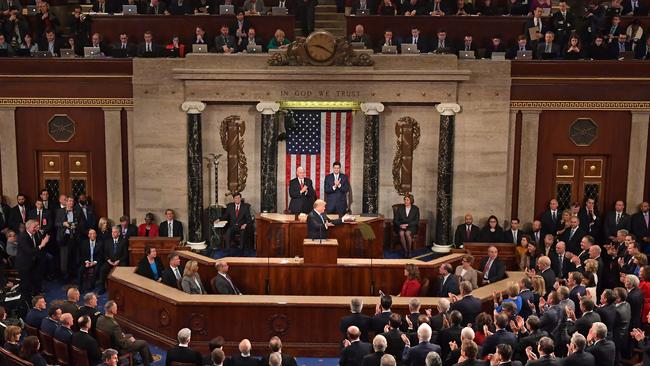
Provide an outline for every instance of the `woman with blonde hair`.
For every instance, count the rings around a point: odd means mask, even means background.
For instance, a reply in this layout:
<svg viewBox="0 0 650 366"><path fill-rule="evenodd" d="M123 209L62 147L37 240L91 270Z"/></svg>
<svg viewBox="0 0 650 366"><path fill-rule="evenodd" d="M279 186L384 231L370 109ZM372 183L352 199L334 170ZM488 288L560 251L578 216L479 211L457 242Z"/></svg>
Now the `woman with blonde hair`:
<svg viewBox="0 0 650 366"><path fill-rule="evenodd" d="M415 297L419 296L419 292L421 287L419 272L418 268L414 263L409 263L405 265L404 271L404 275L407 279L404 281L399 297Z"/></svg>
<svg viewBox="0 0 650 366"><path fill-rule="evenodd" d="M500 313L505 302L512 302L516 305L517 309L517 314L520 313L523 305L522 303L522 299L519 295L520 289L519 284L515 282L510 282L504 292L499 292L497 297L497 293L493 293L493 298L496 311Z"/></svg>
<svg viewBox="0 0 650 366"><path fill-rule="evenodd" d="M533 305L534 303L536 307L539 302L539 299L544 296L545 296L546 292L546 288L545 281L543 277L538 275L535 275L531 277L531 279L533 287Z"/></svg>
<svg viewBox="0 0 650 366"><path fill-rule="evenodd" d="M570 222L572 215L570 210L566 209L562 212L562 217L560 225L562 225L562 229L556 231L556 237L560 237L566 230L570 228Z"/></svg>
<svg viewBox="0 0 650 366"><path fill-rule="evenodd" d="M189 260L185 266L183 277L181 281L181 287L183 291L189 294L205 294L206 292L205 288L202 283L201 279L198 273L198 262L194 260Z"/></svg>
<svg viewBox="0 0 650 366"><path fill-rule="evenodd" d="M472 285L472 290L478 288L477 284L478 278L478 274L476 270L472 266L475 258L471 255L467 254L462 257L461 265L457 266L455 271L455 275L459 277L459 283L465 281L469 281Z"/></svg>
<svg viewBox="0 0 650 366"><path fill-rule="evenodd" d="M111 228L112 226L110 220L105 217L100 217L98 223L97 240L102 241L110 240L111 238Z"/></svg>
<svg viewBox="0 0 650 366"><path fill-rule="evenodd" d="M281 29L277 29L274 34L274 36L269 42L267 46L268 50L281 48L279 49L285 49L290 43L290 42L286 37L285 32Z"/></svg>

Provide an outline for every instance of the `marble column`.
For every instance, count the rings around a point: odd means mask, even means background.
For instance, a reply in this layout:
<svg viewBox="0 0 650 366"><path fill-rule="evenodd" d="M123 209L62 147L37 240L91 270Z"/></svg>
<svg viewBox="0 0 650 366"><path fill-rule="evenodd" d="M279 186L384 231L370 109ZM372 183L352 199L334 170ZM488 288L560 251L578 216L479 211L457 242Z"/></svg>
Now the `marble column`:
<svg viewBox="0 0 650 366"><path fill-rule="evenodd" d="M367 102L360 105L361 109L365 115L364 140L364 150L363 154L364 158L363 169L362 213L378 214L379 192L379 157L380 153L379 142L379 114L384 111L384 104L375 102Z"/></svg>
<svg viewBox="0 0 650 366"><path fill-rule="evenodd" d="M132 218L136 217L136 197L135 192L136 190L135 171L134 132L134 124L133 107L127 107L126 109L127 123L127 154L130 161L128 165L128 180L129 210L128 215Z"/></svg>
<svg viewBox="0 0 650 366"><path fill-rule="evenodd" d="M644 201L644 188L647 172L645 172L647 155L648 139L648 132L650 120L650 111L632 111L632 118L629 149L627 187L627 195L626 200L628 203L626 208L629 214L635 213L638 209L637 203Z"/></svg>
<svg viewBox="0 0 650 366"><path fill-rule="evenodd" d="M12 205L16 205L16 197L19 191L18 184L18 174L17 176L18 166L16 132L15 107L0 107L0 131L2 131L2 143L0 143L1 174L0 177L2 181L2 191L0 195L4 195L7 199L7 204Z"/></svg>
<svg viewBox="0 0 650 366"><path fill-rule="evenodd" d="M206 104L196 101L187 101L182 104L181 109L187 113L188 133L187 151L188 167L188 236L187 240L191 242L198 242L202 240L202 223L203 201L202 162L201 112L205 109Z"/></svg>
<svg viewBox="0 0 650 366"><path fill-rule="evenodd" d="M534 221L535 211L534 202L537 173L538 141L540 117L541 110L522 110L522 125L520 159L519 184L518 215L520 222L527 223Z"/></svg>
<svg viewBox="0 0 650 366"><path fill-rule="evenodd" d="M106 175L107 179L106 184L107 189L106 193L109 198L107 210L109 219L110 217L115 223L124 213L123 197L122 160L121 115L121 107L103 107L104 116L105 136L106 170Z"/></svg>
<svg viewBox="0 0 650 366"><path fill-rule="evenodd" d="M454 103L442 103L435 106L440 115L440 120L438 168L436 211L436 238L435 243L439 245L450 245L453 241L451 236L452 224L452 204L453 182L454 140L454 128L455 114L461 111L460 105Z"/></svg>
<svg viewBox="0 0 650 366"><path fill-rule="evenodd" d="M261 189L260 212L277 212L277 190L278 184L277 180L278 158L278 133L279 123L276 114L280 107L279 103L270 101L262 101L256 105L257 111L261 113L261 153L260 164L261 176L260 185Z"/></svg>

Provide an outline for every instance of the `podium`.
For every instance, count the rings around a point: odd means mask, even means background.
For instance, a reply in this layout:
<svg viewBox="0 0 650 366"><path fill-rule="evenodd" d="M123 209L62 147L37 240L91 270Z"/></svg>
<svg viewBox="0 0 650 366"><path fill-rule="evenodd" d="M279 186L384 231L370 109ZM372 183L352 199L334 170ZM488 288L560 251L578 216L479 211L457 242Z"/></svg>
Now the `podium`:
<svg viewBox="0 0 650 366"><path fill-rule="evenodd" d="M132 266L136 266L140 260L144 255L145 247L148 245L157 249L157 255L167 267L166 256L170 253L178 248L181 237L141 237L137 236L129 238L128 250L129 260L129 264Z"/></svg>
<svg viewBox="0 0 650 366"><path fill-rule="evenodd" d="M304 239L303 246L304 264L337 264L338 255L338 241L335 239Z"/></svg>

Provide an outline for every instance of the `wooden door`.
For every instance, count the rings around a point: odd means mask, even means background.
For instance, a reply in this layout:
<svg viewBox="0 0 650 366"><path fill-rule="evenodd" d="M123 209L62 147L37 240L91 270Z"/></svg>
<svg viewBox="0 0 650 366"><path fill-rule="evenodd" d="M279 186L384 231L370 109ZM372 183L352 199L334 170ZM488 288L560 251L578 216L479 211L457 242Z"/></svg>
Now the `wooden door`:
<svg viewBox="0 0 650 366"><path fill-rule="evenodd" d="M560 210L568 209L575 202L582 204L588 198L594 198L597 208L600 202L606 201L605 193L606 191L606 171L607 158L604 156L570 156L564 155L555 157L554 172L554 195L558 201Z"/></svg>
<svg viewBox="0 0 650 366"><path fill-rule="evenodd" d="M51 198L58 199L59 194L65 194L72 197L76 200L82 193L92 197L91 161L89 152L66 152L44 151L38 153L38 177L40 186L48 190Z"/></svg>

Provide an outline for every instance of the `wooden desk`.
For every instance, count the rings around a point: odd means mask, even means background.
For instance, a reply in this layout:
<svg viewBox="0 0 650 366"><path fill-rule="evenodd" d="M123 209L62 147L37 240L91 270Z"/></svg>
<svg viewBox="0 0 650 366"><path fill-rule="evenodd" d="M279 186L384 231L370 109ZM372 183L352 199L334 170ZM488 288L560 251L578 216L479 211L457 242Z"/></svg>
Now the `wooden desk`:
<svg viewBox="0 0 650 366"><path fill-rule="evenodd" d="M208 36L208 45L214 45L214 37L219 34L219 28L222 23L229 26L235 23L235 16L208 15L196 16L174 16L138 15L121 16L99 15L92 15L91 31L101 33L104 42L110 45L119 42L119 33L124 32L128 34L130 42L137 44L143 42L143 35L146 30L150 30L154 38L154 42L163 46L171 42L171 36L176 35L180 36L180 41L186 45L191 44L196 26L203 26ZM281 29L285 32L287 39L294 41L295 16L287 16L254 16L246 17L250 25L256 29L257 35L261 37L265 45L269 42L277 29Z"/></svg>
<svg viewBox="0 0 650 366"><path fill-rule="evenodd" d="M307 226L305 222L296 221L294 215L289 215L268 213L256 215L256 230L257 234L256 247L258 257L303 257L302 246L303 241L307 236ZM382 215L375 217L365 217L357 216L357 221L338 225L328 230L330 239L337 239L339 245L338 258L383 258L384 235L383 235L384 219ZM375 235L375 240L364 241L357 227L361 222L370 226ZM336 218L336 214L331 217Z"/></svg>
<svg viewBox="0 0 650 366"><path fill-rule="evenodd" d="M337 264L338 243L336 239L316 240L306 239L303 241L304 263L307 264Z"/></svg>
<svg viewBox="0 0 650 366"><path fill-rule="evenodd" d="M224 351L228 354L236 351L239 341L244 338L250 339L253 346L253 354L257 356L267 353L269 337L276 335L282 338L283 349L295 356L338 357L340 350L340 342L343 337L339 330L339 319L349 314L349 297L297 296L213 295L190 295L134 273L134 267L117 267L108 278L109 298L115 300L119 310L117 319L125 331L135 334L136 338L143 339L166 349L177 343L176 337L179 329L189 327L192 331L192 346L205 354L209 339L219 335L226 339ZM487 309L491 309L492 292L504 288L508 282L519 280L524 274L520 272L508 272L508 279L475 290L473 294L482 299ZM364 303L363 313L371 316L380 297L368 297L360 297ZM395 297L393 301L393 311L404 314L408 311L408 298ZM422 309L435 308L439 298L431 297L421 297Z"/></svg>
<svg viewBox="0 0 650 366"><path fill-rule="evenodd" d="M144 256L144 248L148 245L157 249L157 255L166 266L167 262L166 257L170 253L178 248L180 241L179 237L170 238L168 237L130 237L128 247L129 255L129 261L130 265L137 265L138 261Z"/></svg>
<svg viewBox="0 0 650 366"><path fill-rule="evenodd" d="M518 270L518 259L516 255L516 246L512 243L487 243L475 242L471 243L464 243L464 249L475 258L473 267L481 272L480 263L483 258L487 256L487 251L490 246L495 246L498 250L498 257L505 263L507 270Z"/></svg>
<svg viewBox="0 0 650 366"><path fill-rule="evenodd" d="M237 286L244 294L338 296L376 296L381 289L384 293L398 295L405 278L403 272L406 263L414 263L418 266L421 278L428 278L431 284L429 292L434 294L439 266L444 263L450 263L454 267L460 264L464 252L446 256L427 262L417 260L367 259L338 258L337 264L307 264L300 258L256 258L242 257L222 258L229 263L229 273ZM217 275L215 264L218 260L213 259L188 251L178 251L182 261L195 260L199 263L199 273L205 285L209 288L208 281Z"/></svg>

